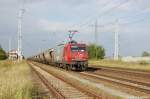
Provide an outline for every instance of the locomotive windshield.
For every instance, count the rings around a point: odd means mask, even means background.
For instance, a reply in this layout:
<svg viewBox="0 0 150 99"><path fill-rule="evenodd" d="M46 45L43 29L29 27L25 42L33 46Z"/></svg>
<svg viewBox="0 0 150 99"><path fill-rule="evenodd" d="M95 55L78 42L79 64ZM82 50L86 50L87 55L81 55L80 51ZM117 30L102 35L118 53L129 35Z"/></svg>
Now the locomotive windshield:
<svg viewBox="0 0 150 99"><path fill-rule="evenodd" d="M82 51L86 51L86 47L82 46L71 46L71 51L73 52L80 51L84 52Z"/></svg>

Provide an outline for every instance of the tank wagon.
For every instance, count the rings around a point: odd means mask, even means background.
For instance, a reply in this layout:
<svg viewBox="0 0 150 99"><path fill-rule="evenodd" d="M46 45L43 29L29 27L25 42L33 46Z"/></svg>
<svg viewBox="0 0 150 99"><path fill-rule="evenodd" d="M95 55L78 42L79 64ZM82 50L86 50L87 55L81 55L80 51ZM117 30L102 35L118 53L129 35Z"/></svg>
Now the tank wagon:
<svg viewBox="0 0 150 99"><path fill-rule="evenodd" d="M71 41L66 44L60 44L55 47L56 48L50 49L37 55L30 58L30 60L36 61L42 63L48 64L52 64L59 67L64 68L68 70L76 70L83 71L87 69L88 65L88 54L86 44L78 43L75 41Z"/></svg>

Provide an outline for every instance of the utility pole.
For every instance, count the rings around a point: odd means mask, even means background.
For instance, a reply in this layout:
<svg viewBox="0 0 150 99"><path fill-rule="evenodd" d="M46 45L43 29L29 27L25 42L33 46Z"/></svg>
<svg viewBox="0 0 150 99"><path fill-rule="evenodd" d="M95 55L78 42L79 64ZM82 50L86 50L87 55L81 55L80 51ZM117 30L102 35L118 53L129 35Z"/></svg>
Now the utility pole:
<svg viewBox="0 0 150 99"><path fill-rule="evenodd" d="M9 40L9 44L8 55L8 56L10 60L10 56L11 46L11 37Z"/></svg>
<svg viewBox="0 0 150 99"><path fill-rule="evenodd" d="M11 50L11 37L9 40L9 53Z"/></svg>
<svg viewBox="0 0 150 99"><path fill-rule="evenodd" d="M96 20L94 25L89 25L92 27L94 27L94 41L93 41L95 45L95 52L96 60L98 57L97 47L98 43L97 45L98 41L98 29L99 27L103 27L103 25L98 25L98 20Z"/></svg>
<svg viewBox="0 0 150 99"><path fill-rule="evenodd" d="M115 28L115 38L114 51L114 60L118 60L119 58L119 29L118 20L117 18L115 25L116 23Z"/></svg>
<svg viewBox="0 0 150 99"><path fill-rule="evenodd" d="M97 43L98 39L97 41L98 35L98 21L96 19L95 23L95 27L94 25L95 31L94 39L95 41L95 45L97 45Z"/></svg>
<svg viewBox="0 0 150 99"><path fill-rule="evenodd" d="M22 23L23 15L25 11L26 10L22 7L19 11L18 18L18 61L22 61Z"/></svg>
<svg viewBox="0 0 150 99"><path fill-rule="evenodd" d="M97 41L98 35L98 21L96 19L95 24L95 33L94 37L95 43L95 48L96 60L98 58L97 55L98 55L97 50L97 43L98 39Z"/></svg>

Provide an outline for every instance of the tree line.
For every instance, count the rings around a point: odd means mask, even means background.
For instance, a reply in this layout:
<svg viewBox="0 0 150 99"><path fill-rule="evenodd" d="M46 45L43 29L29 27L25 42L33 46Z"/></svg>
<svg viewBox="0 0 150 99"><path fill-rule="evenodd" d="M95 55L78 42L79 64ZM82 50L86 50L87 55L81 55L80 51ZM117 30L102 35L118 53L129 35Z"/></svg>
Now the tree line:
<svg viewBox="0 0 150 99"><path fill-rule="evenodd" d="M104 59L105 55L105 50L102 46L93 44L89 44L91 45L88 45L88 49L89 59Z"/></svg>
<svg viewBox="0 0 150 99"><path fill-rule="evenodd" d="M150 53L146 51L145 50L142 54L142 57L150 57Z"/></svg>
<svg viewBox="0 0 150 99"><path fill-rule="evenodd" d="M0 60L4 60L7 59L7 54L3 48L2 48L0 44Z"/></svg>

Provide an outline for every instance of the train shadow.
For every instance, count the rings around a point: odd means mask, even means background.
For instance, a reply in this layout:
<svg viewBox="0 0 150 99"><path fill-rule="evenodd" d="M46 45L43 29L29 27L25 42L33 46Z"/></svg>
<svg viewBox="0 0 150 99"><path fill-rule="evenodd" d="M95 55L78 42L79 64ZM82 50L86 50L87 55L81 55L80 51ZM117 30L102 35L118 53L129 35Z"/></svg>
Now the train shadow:
<svg viewBox="0 0 150 99"><path fill-rule="evenodd" d="M89 67L85 70L89 72L94 72L98 70L100 70L100 68L93 67Z"/></svg>

